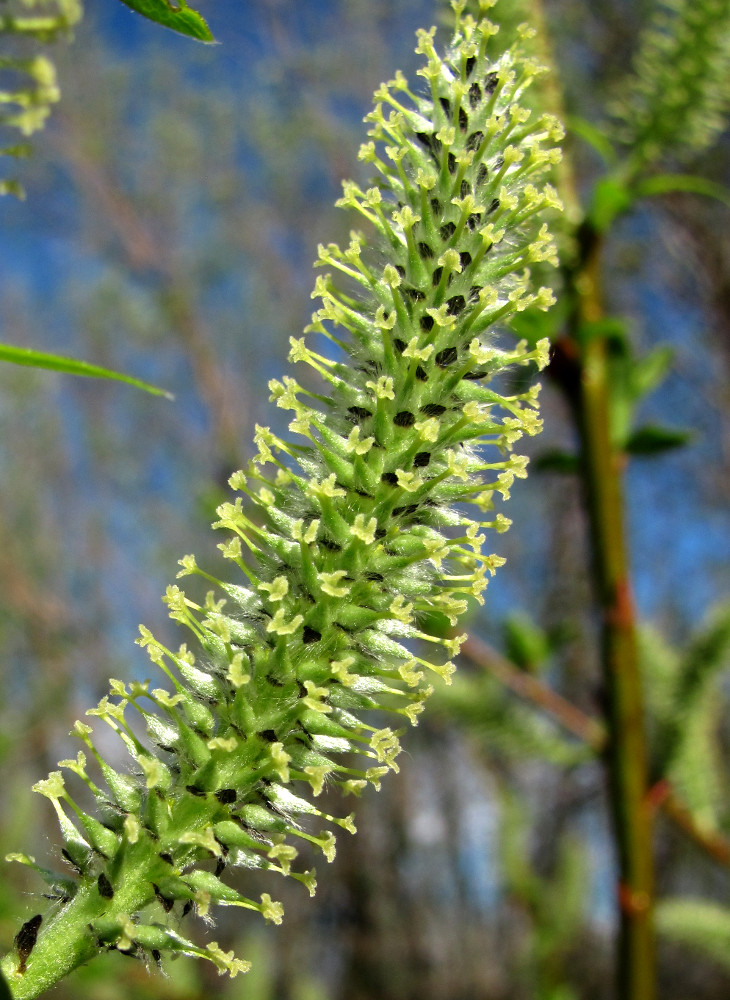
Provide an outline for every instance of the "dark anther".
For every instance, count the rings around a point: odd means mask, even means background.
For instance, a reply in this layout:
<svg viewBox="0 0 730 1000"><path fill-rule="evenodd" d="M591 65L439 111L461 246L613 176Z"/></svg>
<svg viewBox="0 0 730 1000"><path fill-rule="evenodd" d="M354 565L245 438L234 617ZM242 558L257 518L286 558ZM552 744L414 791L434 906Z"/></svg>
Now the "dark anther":
<svg viewBox="0 0 730 1000"><path fill-rule="evenodd" d="M399 338L394 338L393 343L397 350L401 353L404 351L407 346L406 342Z"/></svg>
<svg viewBox="0 0 730 1000"><path fill-rule="evenodd" d="M72 868L73 868L80 874L84 874L83 870L79 864L75 861L67 850L64 847L61 851L62 856Z"/></svg>
<svg viewBox="0 0 730 1000"><path fill-rule="evenodd" d="M173 908L174 904L174 900L163 896L157 885L153 883L153 888L158 901L166 913L169 913Z"/></svg>
<svg viewBox="0 0 730 1000"><path fill-rule="evenodd" d="M478 82L473 82L470 87L469 92L469 98L472 109L476 108L482 97L482 92Z"/></svg>
<svg viewBox="0 0 730 1000"><path fill-rule="evenodd" d="M446 407L440 404L430 403L420 408L420 412L424 413L429 417L437 417L442 415L446 411Z"/></svg>
<svg viewBox="0 0 730 1000"><path fill-rule="evenodd" d="M464 296L460 295L455 295L447 300L447 304L448 308L447 311L449 315L456 316L460 314L464 310L466 303Z"/></svg>
<svg viewBox="0 0 730 1000"><path fill-rule="evenodd" d="M381 475L381 481L388 484L392 486L398 486L398 480L396 474L392 472L386 472Z"/></svg>
<svg viewBox="0 0 730 1000"><path fill-rule="evenodd" d="M440 229L440 236L442 241L446 241L450 240L454 233L456 228L455 222L446 222Z"/></svg>
<svg viewBox="0 0 730 1000"><path fill-rule="evenodd" d="M451 346L437 353L434 360L439 367L445 368L452 364L457 358L457 351L455 347Z"/></svg>
<svg viewBox="0 0 730 1000"><path fill-rule="evenodd" d="M200 797L204 797L206 793L201 789L196 786L191 784L186 786L186 791L195 796Z"/></svg>
<svg viewBox="0 0 730 1000"><path fill-rule="evenodd" d="M414 458L414 467L418 468L427 466L430 462L431 456L430 452L424 451L416 454Z"/></svg>
<svg viewBox="0 0 730 1000"><path fill-rule="evenodd" d="M444 112L449 118L451 114L451 108L450 101L445 97L440 97L439 101Z"/></svg>
<svg viewBox="0 0 730 1000"><path fill-rule="evenodd" d="M469 77L473 71L477 61L475 56L469 56L466 61L465 68L466 66L466 76Z"/></svg>
<svg viewBox="0 0 730 1000"><path fill-rule="evenodd" d="M24 923L16 935L14 941L18 954L19 960L18 973L25 974L27 960L31 953L36 943L38 931L41 925L43 918L41 914L34 916Z"/></svg>
<svg viewBox="0 0 730 1000"><path fill-rule="evenodd" d="M386 529L382 528L376 528L375 535L376 539L380 540L385 537L387 533Z"/></svg>
<svg viewBox="0 0 730 1000"><path fill-rule="evenodd" d="M442 277L443 271L443 266L439 266L435 268L432 277L432 283L433 287L437 287Z"/></svg>
<svg viewBox="0 0 730 1000"><path fill-rule="evenodd" d="M309 644L317 642L321 639L321 633L309 626L305 625L303 631L303 635L302 640L304 644Z"/></svg>
<svg viewBox="0 0 730 1000"><path fill-rule="evenodd" d="M235 802L237 798L237 793L235 789L229 788L225 788L223 789L219 789L215 794L216 799L223 805L229 805Z"/></svg>
<svg viewBox="0 0 730 1000"><path fill-rule="evenodd" d="M168 853L160 853L158 856L167 863L172 866L174 864L172 856Z"/></svg>
<svg viewBox="0 0 730 1000"><path fill-rule="evenodd" d="M185 902L183 907L182 914L183 917L187 916L193 908L193 900L189 900Z"/></svg>
<svg viewBox="0 0 730 1000"><path fill-rule="evenodd" d="M463 180L460 187L460 194L461 198L465 198L469 194L471 189L467 180Z"/></svg>
<svg viewBox="0 0 730 1000"><path fill-rule="evenodd" d="M493 165L495 170L499 171L504 165L504 156L498 156Z"/></svg>
<svg viewBox="0 0 730 1000"><path fill-rule="evenodd" d="M324 537L319 540L319 544L328 550L337 552L341 551L342 547L339 543Z"/></svg>
<svg viewBox="0 0 730 1000"><path fill-rule="evenodd" d="M399 516L402 514L411 514L416 512L419 505L416 503L411 504L395 508L392 512L392 516Z"/></svg>
<svg viewBox="0 0 730 1000"><path fill-rule="evenodd" d="M267 682L271 685L279 688L284 686L284 682L277 678L271 675L267 675L266 678Z"/></svg>
<svg viewBox="0 0 730 1000"><path fill-rule="evenodd" d="M267 742L272 743L277 741L277 736L276 732L272 729L268 729L257 733L261 738Z"/></svg>
<svg viewBox="0 0 730 1000"><path fill-rule="evenodd" d="M428 380L428 376L427 373L421 365L418 365L415 372L416 376L419 380L424 382Z"/></svg>
<svg viewBox="0 0 730 1000"><path fill-rule="evenodd" d="M402 279L403 277L404 279L406 272L405 268L401 265L396 264L395 269Z"/></svg>
<svg viewBox="0 0 730 1000"><path fill-rule="evenodd" d="M383 582L384 578L382 575L376 572L369 572L364 574L365 578L371 581L376 582Z"/></svg>
<svg viewBox="0 0 730 1000"><path fill-rule="evenodd" d="M161 952L156 949L151 949L151 955L156 964L159 966L161 962Z"/></svg>
<svg viewBox="0 0 730 1000"><path fill-rule="evenodd" d="M129 949L123 949L115 945L109 946L109 950L116 950L119 954L132 959L140 961L144 959L144 951L134 941Z"/></svg>
<svg viewBox="0 0 730 1000"><path fill-rule="evenodd" d="M467 219L467 225L470 231L473 231L478 228L481 220L481 213L472 213Z"/></svg>
<svg viewBox="0 0 730 1000"><path fill-rule="evenodd" d="M422 132L418 133L414 133L418 140L434 157L437 161L442 148L442 143L435 135Z"/></svg>
<svg viewBox="0 0 730 1000"><path fill-rule="evenodd" d="M483 131L477 130L470 135L467 140L466 147L468 151L477 151L484 138Z"/></svg>
<svg viewBox="0 0 730 1000"><path fill-rule="evenodd" d="M296 738L298 739L306 745L311 746L312 742L312 737L311 735L302 724L298 720L297 725L297 729L300 731L296 734Z"/></svg>
<svg viewBox="0 0 730 1000"><path fill-rule="evenodd" d="M481 370L474 370L462 375L463 379L476 381L484 377L488 374L487 371Z"/></svg>
<svg viewBox="0 0 730 1000"><path fill-rule="evenodd" d="M481 286L474 285L470 288L468 298L469 302L474 303L478 301L481 290Z"/></svg>
<svg viewBox="0 0 730 1000"><path fill-rule="evenodd" d="M431 247L425 242L418 242L417 247L419 254L422 259L429 259L433 257L434 253Z"/></svg>
<svg viewBox="0 0 730 1000"><path fill-rule="evenodd" d="M456 171L456 159L455 155L451 152L449 152L447 158L447 165L449 173L453 175Z"/></svg>
<svg viewBox="0 0 730 1000"><path fill-rule="evenodd" d="M493 72L488 73L484 79L484 85L486 93L491 95L495 90L498 84L499 80L497 72L491 71Z"/></svg>
<svg viewBox="0 0 730 1000"><path fill-rule="evenodd" d="M435 197L430 199L430 203L431 209L434 215L440 215L442 211L442 206L439 200Z"/></svg>
<svg viewBox="0 0 730 1000"><path fill-rule="evenodd" d="M416 132L415 135L417 139L427 150L431 150L431 141L432 137L430 134L423 132Z"/></svg>
<svg viewBox="0 0 730 1000"><path fill-rule="evenodd" d="M411 286L401 286L401 292L403 296L406 296L413 301L420 301L426 298L423 292L416 288Z"/></svg>
<svg viewBox="0 0 730 1000"><path fill-rule="evenodd" d="M483 163L481 163L477 175L477 184L480 185L488 180L489 173L486 165Z"/></svg>
<svg viewBox="0 0 730 1000"><path fill-rule="evenodd" d="M460 130L465 132L468 127L468 116L464 109L460 106L458 115L459 123Z"/></svg>
<svg viewBox="0 0 730 1000"><path fill-rule="evenodd" d="M421 317L420 322L420 327L424 332L428 332L432 330L434 325L434 321L433 317L427 314Z"/></svg>
<svg viewBox="0 0 730 1000"><path fill-rule="evenodd" d="M486 214L491 214L499 208L500 202L498 198L494 198L490 204Z"/></svg>
<svg viewBox="0 0 730 1000"><path fill-rule="evenodd" d="M364 407L356 406L352 406L348 408L348 412L358 419L363 420L367 418L372 416L372 412Z"/></svg>
<svg viewBox="0 0 730 1000"><path fill-rule="evenodd" d="M217 859L216 867L214 873L216 877L220 876L226 868L226 860L222 857Z"/></svg>
<svg viewBox="0 0 730 1000"><path fill-rule="evenodd" d="M472 258L471 254L467 251L461 251L459 257L460 255L460 262L463 270L469 267L472 262Z"/></svg>
<svg viewBox="0 0 730 1000"><path fill-rule="evenodd" d="M393 422L396 426L406 428L411 427L415 422L415 417L412 412L404 410L405 411L400 411L393 417Z"/></svg>
<svg viewBox="0 0 730 1000"><path fill-rule="evenodd" d="M109 880L104 872L101 872L98 877L97 882L98 891L101 896L106 899L112 899L114 895L114 890Z"/></svg>

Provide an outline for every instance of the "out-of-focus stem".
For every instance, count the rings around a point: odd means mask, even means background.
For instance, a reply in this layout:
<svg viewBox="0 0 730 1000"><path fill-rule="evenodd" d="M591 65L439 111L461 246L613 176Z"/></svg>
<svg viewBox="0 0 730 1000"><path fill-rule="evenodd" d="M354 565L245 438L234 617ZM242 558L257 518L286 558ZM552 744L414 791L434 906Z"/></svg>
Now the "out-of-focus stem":
<svg viewBox="0 0 730 1000"><path fill-rule="evenodd" d="M622 480L623 456L611 441L610 384L606 339L594 325L603 317L600 271L601 237L587 219L581 223L580 204L568 156L555 179L567 208L566 221L576 239L575 252L564 255L565 292L571 305L566 334L553 369L570 404L581 441L581 470L590 534L597 610L600 616L602 673L605 697L607 740L604 752L619 873L618 900L620 916L616 989L618 1000L654 1000L656 993L656 965L653 920L654 875L652 845L652 809L648 794L648 759L643 702L624 515ZM541 38L547 38L540 0L534 6ZM547 96L557 113L563 102L558 88ZM549 42L543 42L542 57L550 58ZM559 88L557 73L550 75Z"/></svg>
<svg viewBox="0 0 730 1000"><path fill-rule="evenodd" d="M517 695L542 710L569 732L591 747L597 753L601 753L605 745L606 736L604 728L600 722L583 712L571 702L530 674L519 669L505 657L474 636L470 636L461 647L461 655L484 668L503 685Z"/></svg>
<svg viewBox="0 0 730 1000"><path fill-rule="evenodd" d="M461 656L487 672L510 691L543 712L564 729L578 738L598 754L603 753L607 738L606 730L602 722L584 711L533 675L528 674L487 643L471 635L461 647ZM648 796L651 807L656 811L660 810L695 846L724 867L730 867L730 841L716 831L706 830L699 826L681 797L668 781L662 780L652 787Z"/></svg>
<svg viewBox="0 0 730 1000"><path fill-rule="evenodd" d="M618 897L620 916L617 993L621 1000L655 1000L655 949L653 925L654 874L652 844L652 809L648 799L648 767L644 710L624 517L622 482L623 456L612 443L610 429L610 380L606 339L591 326L602 318L599 272L600 238L585 226L578 265L568 272L574 304L570 333L579 370L575 409L580 434L584 491L591 532L593 568L601 631L601 656L608 737L605 756L619 871Z"/></svg>

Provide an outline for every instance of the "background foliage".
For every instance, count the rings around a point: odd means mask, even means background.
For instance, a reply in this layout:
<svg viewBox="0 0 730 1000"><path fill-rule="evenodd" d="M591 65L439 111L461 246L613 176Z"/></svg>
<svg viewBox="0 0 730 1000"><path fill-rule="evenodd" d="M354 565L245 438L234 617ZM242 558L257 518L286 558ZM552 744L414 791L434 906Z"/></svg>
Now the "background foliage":
<svg viewBox="0 0 730 1000"><path fill-rule="evenodd" d="M142 620L164 641L170 627L158 598L184 550L204 555L215 543L206 529L230 471L243 461L266 399L260 388L279 371L287 339L308 321L315 246L346 235L332 207L341 177L351 175L372 89L399 65L409 76L414 29L435 19L426 0L319 0L305 5L283 0L198 3L223 47L195 47L108 3L88 12L69 53L56 52L64 100L22 171L30 197L23 206L4 200L0 317L3 341L76 357L135 375L175 393L174 404L109 384L0 366L0 611L1 731L0 847L43 855L54 836L50 815L27 788L70 751L69 725L105 692L107 676L147 676L148 665L132 643ZM469 630L489 643L463 659L462 677L410 736L402 772L360 803L357 837L342 843L335 867L323 871L315 901L284 893L286 923L272 932L237 915L217 937L254 961L254 972L229 983L184 960L165 981L117 955L103 958L57 992L94 998L231 996L250 998L474 998L556 1000L610 995L614 868L593 717L602 711L582 500L571 467L575 431L562 396L547 384L544 434L532 446L537 473L515 493L502 552L509 558ZM662 999L725 997L728 989L728 828L726 695L730 635L728 545L730 306L727 209L686 193L642 203L613 228L605 251L605 297L617 322L610 338L617 435L635 435L627 476L630 535L656 775L669 773L716 856L700 849L662 813L658 821ZM545 12L565 92L579 190L587 197L605 169L588 128L617 97L644 10L625 1L606 9L571 0L547 4ZM0 936L8 947L36 883L6 868L8 891L0 893ZM572 728L518 696L550 686L579 709ZM719 183L728 178L728 137L689 158L696 173Z"/></svg>

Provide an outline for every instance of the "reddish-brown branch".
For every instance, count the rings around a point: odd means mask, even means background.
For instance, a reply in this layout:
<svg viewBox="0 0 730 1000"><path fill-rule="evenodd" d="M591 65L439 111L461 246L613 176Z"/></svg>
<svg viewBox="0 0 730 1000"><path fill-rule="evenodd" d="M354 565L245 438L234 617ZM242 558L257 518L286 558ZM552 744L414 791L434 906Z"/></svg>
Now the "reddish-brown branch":
<svg viewBox="0 0 730 1000"><path fill-rule="evenodd" d="M550 688L534 676L526 673L484 641L471 635L461 647L461 654L473 663L487 671L506 688L527 702L549 715L556 723L588 745L599 755L605 749L607 734L602 723ZM701 850L723 867L730 867L730 841L720 833L704 829L697 822L670 782L662 779L649 790L646 801L651 813L659 810ZM628 898L626 886L620 892L624 900Z"/></svg>

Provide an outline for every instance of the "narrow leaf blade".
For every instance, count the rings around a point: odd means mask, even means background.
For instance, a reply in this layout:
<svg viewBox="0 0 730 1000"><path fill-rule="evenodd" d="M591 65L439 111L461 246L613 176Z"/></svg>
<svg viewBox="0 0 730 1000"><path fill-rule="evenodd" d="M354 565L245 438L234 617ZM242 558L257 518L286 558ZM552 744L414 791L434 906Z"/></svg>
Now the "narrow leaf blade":
<svg viewBox="0 0 730 1000"><path fill-rule="evenodd" d="M185 0L121 0L126 6L150 20L179 33L203 42L211 43L215 40L206 22L198 12L188 6Z"/></svg>
<svg viewBox="0 0 730 1000"><path fill-rule="evenodd" d="M80 376L113 380L123 382L150 393L172 399L172 395L167 391L130 376L82 361L29 349L4 344L0 346L0 360L22 366L40 368Z"/></svg>
<svg viewBox="0 0 730 1000"><path fill-rule="evenodd" d="M682 174L662 174L647 178L639 183L636 187L636 195L641 196L651 196L677 192L684 192L698 194L713 198L730 207L730 189L724 185L705 178Z"/></svg>
<svg viewBox="0 0 730 1000"><path fill-rule="evenodd" d="M691 440L693 434L689 431L652 425L647 425L635 429L630 435L623 449L629 454L647 456L655 455L684 446Z"/></svg>

